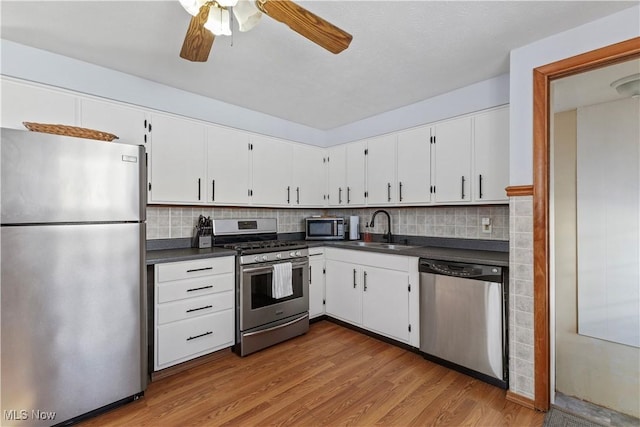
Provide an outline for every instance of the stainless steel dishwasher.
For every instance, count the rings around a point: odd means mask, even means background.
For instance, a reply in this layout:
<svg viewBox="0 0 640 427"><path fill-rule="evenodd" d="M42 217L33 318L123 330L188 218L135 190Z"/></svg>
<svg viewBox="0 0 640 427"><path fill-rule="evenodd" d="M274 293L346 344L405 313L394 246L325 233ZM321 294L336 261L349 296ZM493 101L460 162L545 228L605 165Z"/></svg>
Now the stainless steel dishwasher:
<svg viewBox="0 0 640 427"><path fill-rule="evenodd" d="M425 358L462 372L503 388L508 388L508 375L507 314L508 292L506 268L426 259L420 259L420 349Z"/></svg>

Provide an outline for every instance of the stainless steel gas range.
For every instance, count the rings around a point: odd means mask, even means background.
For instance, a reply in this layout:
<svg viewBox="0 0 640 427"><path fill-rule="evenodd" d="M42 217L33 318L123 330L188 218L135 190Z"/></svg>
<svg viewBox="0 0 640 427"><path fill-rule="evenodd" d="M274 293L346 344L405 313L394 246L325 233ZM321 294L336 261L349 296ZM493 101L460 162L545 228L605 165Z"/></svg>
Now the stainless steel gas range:
<svg viewBox="0 0 640 427"><path fill-rule="evenodd" d="M309 262L307 246L303 243L292 241L277 241L277 224L275 219L224 219L213 221L214 245L236 250L236 344L233 349L237 354L244 356L307 332L309 327L308 309L309 305Z"/></svg>

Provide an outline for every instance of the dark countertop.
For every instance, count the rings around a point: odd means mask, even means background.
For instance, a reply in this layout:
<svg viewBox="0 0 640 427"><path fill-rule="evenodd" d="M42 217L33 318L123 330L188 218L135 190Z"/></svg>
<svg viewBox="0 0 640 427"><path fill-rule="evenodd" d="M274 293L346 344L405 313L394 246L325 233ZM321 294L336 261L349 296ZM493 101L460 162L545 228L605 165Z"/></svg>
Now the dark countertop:
<svg viewBox="0 0 640 427"><path fill-rule="evenodd" d="M175 249L147 250L146 253L146 265L152 265L162 263L175 262L199 259L208 258L230 256L235 256L236 252L233 250L221 248L209 248L205 249L189 248L177 248Z"/></svg>
<svg viewBox="0 0 640 427"><path fill-rule="evenodd" d="M332 247L344 249L426 258L447 261L500 266L501 267L509 267L509 253L503 250L493 250L497 248L502 249L506 246L507 242L490 242L472 241L461 239L447 239L440 243L457 246L459 240L460 247L447 247L430 245L431 242L407 242L411 247L400 249L389 249L381 247L365 247L354 245L354 242L344 241L301 241L301 243L306 244L310 247ZM174 248L170 247L173 242L166 241L164 242L155 242L153 246L147 250L147 265L215 257L233 256L237 253L233 250L220 248L197 249L188 247ZM188 239L180 244L188 243ZM185 239L174 239L177 241Z"/></svg>

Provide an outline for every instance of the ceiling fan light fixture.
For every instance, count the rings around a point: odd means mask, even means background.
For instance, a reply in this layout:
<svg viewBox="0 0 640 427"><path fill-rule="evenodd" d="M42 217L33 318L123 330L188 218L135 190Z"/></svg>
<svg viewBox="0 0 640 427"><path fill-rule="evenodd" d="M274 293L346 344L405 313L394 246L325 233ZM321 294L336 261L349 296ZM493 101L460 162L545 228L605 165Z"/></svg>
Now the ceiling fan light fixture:
<svg viewBox="0 0 640 427"><path fill-rule="evenodd" d="M631 97L636 98L640 97L640 73L636 73L617 80L611 83L611 87L616 89L619 94L625 97Z"/></svg>
<svg viewBox="0 0 640 427"><path fill-rule="evenodd" d="M195 16L197 15L202 5L206 3L208 1L206 0L179 0L180 3L183 7L190 15Z"/></svg>
<svg viewBox="0 0 640 427"><path fill-rule="evenodd" d="M239 25L239 31L244 32L249 31L257 25L261 17L262 13L255 5L254 1L250 0L239 0L233 8L233 13Z"/></svg>
<svg viewBox="0 0 640 427"><path fill-rule="evenodd" d="M230 17L229 10L221 7L215 3L210 9L209 16L206 22L203 27L210 31L216 36L224 35L229 36L232 34L230 24Z"/></svg>
<svg viewBox="0 0 640 427"><path fill-rule="evenodd" d="M239 0L216 0L216 3L220 6L224 8L229 7L234 7L237 5L238 1Z"/></svg>

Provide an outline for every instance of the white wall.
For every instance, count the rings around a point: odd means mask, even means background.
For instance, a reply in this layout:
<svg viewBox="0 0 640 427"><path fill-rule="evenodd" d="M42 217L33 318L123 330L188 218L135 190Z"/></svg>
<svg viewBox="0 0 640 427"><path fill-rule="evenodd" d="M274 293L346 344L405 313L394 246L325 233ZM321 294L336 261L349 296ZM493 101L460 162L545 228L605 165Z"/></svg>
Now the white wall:
<svg viewBox="0 0 640 427"><path fill-rule="evenodd" d="M5 40L0 40L1 60L0 74L92 95L220 124L262 134L324 147L379 135L506 104L509 102L509 78L508 74L470 85L426 100L328 131L320 130L177 89L127 74Z"/></svg>
<svg viewBox="0 0 640 427"><path fill-rule="evenodd" d="M533 77L532 70L537 67L629 39L640 36L640 6L636 6L617 13L535 42L511 51L510 66L510 185L527 185L533 182L532 136L533 128Z"/></svg>

